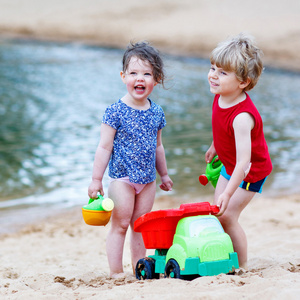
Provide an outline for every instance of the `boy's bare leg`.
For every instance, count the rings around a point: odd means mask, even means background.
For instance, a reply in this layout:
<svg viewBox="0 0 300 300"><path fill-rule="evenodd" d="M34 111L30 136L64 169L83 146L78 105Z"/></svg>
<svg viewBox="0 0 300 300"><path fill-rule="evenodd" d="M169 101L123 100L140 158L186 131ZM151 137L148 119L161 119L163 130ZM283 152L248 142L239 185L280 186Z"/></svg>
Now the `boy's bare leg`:
<svg viewBox="0 0 300 300"><path fill-rule="evenodd" d="M248 191L242 188L238 188L231 198L229 202L228 206L225 212L219 219L226 233L228 233L231 238L235 252L237 252L239 261L239 266L242 268L247 269L247 238L245 233L238 221L241 213L255 195L255 192ZM220 176L216 190L214 203L219 196L224 190L228 182L229 181L222 176Z"/></svg>

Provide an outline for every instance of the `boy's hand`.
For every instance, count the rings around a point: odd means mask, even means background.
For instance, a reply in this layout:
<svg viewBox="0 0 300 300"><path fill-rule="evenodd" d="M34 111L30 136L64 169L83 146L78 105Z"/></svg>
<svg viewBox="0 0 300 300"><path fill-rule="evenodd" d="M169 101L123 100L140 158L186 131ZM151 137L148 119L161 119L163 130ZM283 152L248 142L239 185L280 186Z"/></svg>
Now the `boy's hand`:
<svg viewBox="0 0 300 300"><path fill-rule="evenodd" d="M97 197L98 191L103 197L104 193L102 183L102 181L100 180L92 180L92 181L88 189L88 194L91 199L96 199Z"/></svg>
<svg viewBox="0 0 300 300"><path fill-rule="evenodd" d="M227 208L230 198L230 196L224 193L222 193L219 197L217 202L217 206L221 209L220 210L218 214L216 214L216 216L220 216L224 214L224 213Z"/></svg>
<svg viewBox="0 0 300 300"><path fill-rule="evenodd" d="M161 189L165 191L172 191L173 182L172 181L168 175L165 175L161 177L161 180L162 184L160 186Z"/></svg>
<svg viewBox="0 0 300 300"><path fill-rule="evenodd" d="M216 151L214 147L214 146L213 142L212 144L205 154L205 159L206 163L210 163L215 156L217 155Z"/></svg>

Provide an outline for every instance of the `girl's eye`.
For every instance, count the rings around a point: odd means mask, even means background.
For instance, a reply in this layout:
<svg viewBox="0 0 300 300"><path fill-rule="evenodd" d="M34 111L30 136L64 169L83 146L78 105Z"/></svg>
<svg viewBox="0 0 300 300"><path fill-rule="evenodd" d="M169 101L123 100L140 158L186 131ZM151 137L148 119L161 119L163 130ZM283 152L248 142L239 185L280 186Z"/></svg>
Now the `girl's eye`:
<svg viewBox="0 0 300 300"><path fill-rule="evenodd" d="M152 76L152 74L150 73L146 73L143 75L148 76Z"/></svg>
<svg viewBox="0 0 300 300"><path fill-rule="evenodd" d="M133 76L137 74L136 72L130 72L130 75L134 75Z"/></svg>
<svg viewBox="0 0 300 300"><path fill-rule="evenodd" d="M227 75L227 73L223 71L220 73L223 75Z"/></svg>

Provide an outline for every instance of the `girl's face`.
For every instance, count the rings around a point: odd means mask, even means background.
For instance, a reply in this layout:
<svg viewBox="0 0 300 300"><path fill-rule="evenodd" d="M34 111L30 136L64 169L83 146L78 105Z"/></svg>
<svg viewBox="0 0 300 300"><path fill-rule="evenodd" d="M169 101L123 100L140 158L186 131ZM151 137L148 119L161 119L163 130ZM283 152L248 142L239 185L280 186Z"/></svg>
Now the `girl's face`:
<svg viewBox="0 0 300 300"><path fill-rule="evenodd" d="M157 83L154 79L153 74L153 69L149 62L141 60L136 57L132 57L130 61L127 69L125 73L122 72L120 73L122 80L126 85L128 93L128 96L130 96L132 101L137 101L141 102L146 101L148 96L150 95Z"/></svg>
<svg viewBox="0 0 300 300"><path fill-rule="evenodd" d="M231 72L225 71L221 68L217 67L216 65L212 65L208 74L208 79L211 93L215 94L219 94L224 97L234 97L242 92L245 87L244 83L239 81L236 76L234 72Z"/></svg>

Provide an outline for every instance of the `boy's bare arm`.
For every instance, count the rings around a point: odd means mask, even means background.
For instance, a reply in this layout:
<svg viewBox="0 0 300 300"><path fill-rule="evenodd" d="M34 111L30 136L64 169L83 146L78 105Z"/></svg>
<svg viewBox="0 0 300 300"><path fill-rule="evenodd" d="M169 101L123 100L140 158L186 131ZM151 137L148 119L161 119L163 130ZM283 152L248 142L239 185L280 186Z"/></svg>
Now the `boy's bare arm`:
<svg viewBox="0 0 300 300"><path fill-rule="evenodd" d="M229 200L240 184L246 176L249 171L249 169L251 162L251 131L254 125L254 121L250 114L246 113L240 113L235 119L233 123L234 132L235 136L236 152L236 163L235 167L228 184L223 192L220 196L217 203L220 207L219 215L223 214L227 207Z"/></svg>

